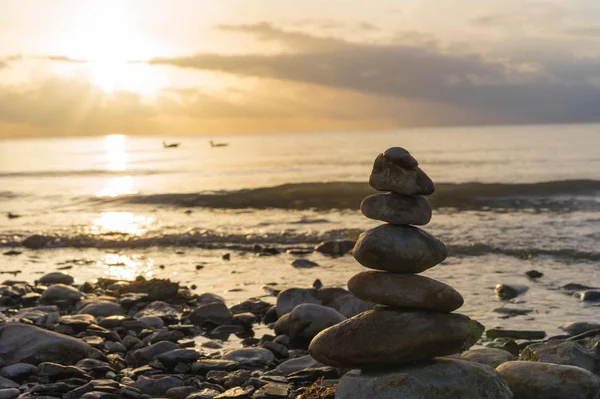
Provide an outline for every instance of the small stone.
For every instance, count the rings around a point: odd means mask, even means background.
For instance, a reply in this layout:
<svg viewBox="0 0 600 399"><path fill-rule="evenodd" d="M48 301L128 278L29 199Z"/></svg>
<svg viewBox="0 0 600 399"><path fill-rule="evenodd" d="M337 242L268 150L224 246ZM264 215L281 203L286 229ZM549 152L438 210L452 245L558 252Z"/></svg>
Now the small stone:
<svg viewBox="0 0 600 399"><path fill-rule="evenodd" d="M435 188L433 183L426 173L417 167L409 169L401 167L391 162L381 154L376 158L370 178L369 183L373 188L379 191L390 191L402 195L429 195L433 193Z"/></svg>
<svg viewBox="0 0 600 399"><path fill-rule="evenodd" d="M134 352L129 352L127 358L129 363L131 363L135 366L141 366L146 364L152 360L157 356L163 353L171 351L179 348L178 344L168 341L161 341L144 348L139 349Z"/></svg>
<svg viewBox="0 0 600 399"><path fill-rule="evenodd" d="M0 377L0 389L17 388L19 387L19 384L17 383L16 382L4 377Z"/></svg>
<svg viewBox="0 0 600 399"><path fill-rule="evenodd" d="M497 298L504 300L509 300L514 298L524 293L528 290L528 286L514 284L510 285L506 284L496 284L494 291Z"/></svg>
<svg viewBox="0 0 600 399"><path fill-rule="evenodd" d="M20 380L32 374L37 373L37 366L27 363L16 363L11 365L0 368L0 376L8 378L14 380Z"/></svg>
<svg viewBox="0 0 600 399"><path fill-rule="evenodd" d="M543 339L546 335L546 331L532 330L507 330L497 328L499 329L491 329L486 331L486 337L490 339L502 338L523 339L530 340Z"/></svg>
<svg viewBox="0 0 600 399"><path fill-rule="evenodd" d="M578 343L573 341L561 340L553 340L545 342L528 345L522 352L521 357L522 360L537 361L549 363L568 365L575 366L594 372L596 368L596 361L594 351L589 351Z"/></svg>
<svg viewBox="0 0 600 399"><path fill-rule="evenodd" d="M355 244L355 241L349 240L332 240L323 242L315 246L314 250L320 253L331 256L342 256L346 254L351 251Z"/></svg>
<svg viewBox="0 0 600 399"><path fill-rule="evenodd" d="M223 360L233 361L241 365L248 367L262 367L270 364L275 361L275 355L270 351L263 348L255 348L247 347L249 348L234 349L226 352L221 358Z"/></svg>
<svg viewBox="0 0 600 399"><path fill-rule="evenodd" d="M318 263L311 261L307 259L297 259L292 262L292 266L296 268L312 268L317 267L320 265Z"/></svg>
<svg viewBox="0 0 600 399"><path fill-rule="evenodd" d="M116 303L108 301L96 301L88 304L78 311L79 314L87 314L91 315L95 317L106 317L113 316L122 315L124 312L120 305Z"/></svg>
<svg viewBox="0 0 600 399"><path fill-rule="evenodd" d="M204 374L212 370L230 371L238 367L237 362L232 360L210 359L202 359L192 364L191 369L193 373Z"/></svg>
<svg viewBox="0 0 600 399"><path fill-rule="evenodd" d="M166 391L166 394L167 398L172 399L185 399L190 395L199 391L199 389L195 387L191 386L184 386L182 387L178 387L172 388Z"/></svg>
<svg viewBox="0 0 600 399"><path fill-rule="evenodd" d="M203 305L202 305L193 310L190 316L190 322L196 325L202 325L206 323L210 323L216 325L224 325L231 324L232 320L232 314L224 303L220 302L215 302Z"/></svg>
<svg viewBox="0 0 600 399"><path fill-rule="evenodd" d="M165 366L170 368L175 367L179 363L188 363L190 364L195 362L199 359L200 355L196 350L188 349L178 349L162 353L156 356L156 359L161 362Z"/></svg>
<svg viewBox="0 0 600 399"><path fill-rule="evenodd" d="M387 159L390 162L400 167L405 168L415 168L418 166L418 162L406 149L399 147L390 147L383 153L383 157Z"/></svg>
<svg viewBox="0 0 600 399"><path fill-rule="evenodd" d="M461 307L464 301L461 295L450 286L438 281L420 275L390 273L374 271L366 271L353 276L348 283L348 288L353 295L362 300L392 307L432 310L443 312L451 312Z"/></svg>
<svg viewBox="0 0 600 399"><path fill-rule="evenodd" d="M74 283L74 278L71 276L61 272L52 272L47 274L46 274L40 278L39 283L43 285L49 286L55 284L61 284L70 285Z"/></svg>
<svg viewBox="0 0 600 399"><path fill-rule="evenodd" d="M384 372L369 373L357 371L352 371L346 374L339 382L335 395L336 399L355 399L359 398L388 399L424 399L428 398L443 399L511 399L512 395L509 388L500 375L489 367L472 362L450 359L437 359L428 363L413 365Z"/></svg>
<svg viewBox="0 0 600 399"><path fill-rule="evenodd" d="M285 375L293 373L308 368L316 368L324 366L324 364L317 361L309 355L304 356L288 360L279 364L275 370Z"/></svg>
<svg viewBox="0 0 600 399"><path fill-rule="evenodd" d="M311 339L320 332L329 327L346 320L345 317L334 309L316 304L301 304L294 308L285 321L282 317L276 324L274 328L277 334L283 334L287 335L293 339L298 338Z"/></svg>
<svg viewBox="0 0 600 399"><path fill-rule="evenodd" d="M70 286L62 284L56 284L47 288L42 294L41 298L41 302L47 303L51 303L59 301L77 301L83 297L82 293L76 289Z"/></svg>
<svg viewBox="0 0 600 399"><path fill-rule="evenodd" d="M214 389L206 388L198 392L194 393L193 393L186 398L187 399L212 399L219 395L221 393L220 392Z"/></svg>
<svg viewBox="0 0 600 399"><path fill-rule="evenodd" d="M600 323L588 322L574 322L559 326L560 329L564 331L573 336L577 335L593 330L600 330Z"/></svg>
<svg viewBox="0 0 600 399"><path fill-rule="evenodd" d="M530 270L525 273L527 277L528 277L531 279L536 279L540 278L544 276L544 274L536 270Z"/></svg>
<svg viewBox="0 0 600 399"><path fill-rule="evenodd" d="M140 376L136 382L132 386L138 389L142 392L153 397L164 397L167 391L172 388L184 386L183 381L178 378L167 376L156 378L148 378L144 376Z"/></svg>
<svg viewBox="0 0 600 399"><path fill-rule="evenodd" d="M515 399L595 399L600 389L600 379L592 373L578 367L539 362L521 361L511 361L498 366L496 370L502 375L513 393Z"/></svg>
<svg viewBox="0 0 600 399"><path fill-rule="evenodd" d="M294 288L290 288L280 292L277 297L276 310L278 316L282 316L287 313L291 312L295 307L301 304L307 303L322 304L322 301L316 297L316 290L312 289Z"/></svg>
<svg viewBox="0 0 600 399"><path fill-rule="evenodd" d="M416 227L408 226L397 226L388 224L377 227L361 234L353 251L354 258L364 266L372 269L403 273L420 273L442 262L447 256L446 246L439 240L427 232Z"/></svg>
<svg viewBox="0 0 600 399"><path fill-rule="evenodd" d="M580 300L586 302L599 301L600 299L600 290L589 290L582 292L579 294Z"/></svg>
<svg viewBox="0 0 600 399"><path fill-rule="evenodd" d="M236 387L228 390L216 396L215 399L249 399L250 397L248 392L240 387Z"/></svg>
<svg viewBox="0 0 600 399"><path fill-rule="evenodd" d="M330 366L346 368L367 368L384 367L429 359L463 352L477 342L484 330L482 325L464 315L453 313L441 313L410 311L403 311L387 308L376 308L349 319L322 332L313 339L309 348L310 355L315 359Z"/></svg>
<svg viewBox="0 0 600 399"><path fill-rule="evenodd" d="M505 350L493 348L484 348L482 349L472 349L462 353L462 357L470 361L486 365L495 368L501 364L510 361L517 359L509 352Z"/></svg>
<svg viewBox="0 0 600 399"><path fill-rule="evenodd" d="M376 194L365 198L362 202L360 208L364 216L374 220L378 220L397 225L424 225L428 224L432 216L432 210L427 198L420 196L405 196L392 193Z"/></svg>
<svg viewBox="0 0 600 399"><path fill-rule="evenodd" d="M8 388L4 389L0 389L0 399L12 399L17 398L20 394L20 390L16 388Z"/></svg>

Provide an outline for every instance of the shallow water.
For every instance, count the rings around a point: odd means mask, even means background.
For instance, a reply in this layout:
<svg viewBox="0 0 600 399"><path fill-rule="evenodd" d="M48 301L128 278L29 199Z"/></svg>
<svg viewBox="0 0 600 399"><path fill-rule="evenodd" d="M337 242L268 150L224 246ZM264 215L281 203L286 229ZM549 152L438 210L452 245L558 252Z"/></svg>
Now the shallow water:
<svg viewBox="0 0 600 399"><path fill-rule="evenodd" d="M365 219L357 209L361 199L372 192L366 184L374 156L392 144L406 147L417 157L422 168L439 184L431 201L435 209L433 221L425 228L445 241L452 254L445 263L425 273L454 285L465 297L463 311L489 326L540 328L558 334L557 325L576 320L597 320L597 306L582 303L558 287L571 282L600 287L600 143L598 125L449 129L431 129L379 132L291 135L246 135L218 138L230 146L211 150L205 137L172 137L165 140L183 143L176 149L162 149L162 138L118 136L40 140L0 140L0 209L22 217L0 219L0 251L24 251L21 255L0 256L0 272L18 271L17 278L31 280L41 273L61 267L81 281L102 276L133 278L138 274L169 277L197 286L197 291L214 291L233 301L264 294L263 285L273 283L284 286L311 286L316 277L326 285L342 286L361 267L349 256L330 259L314 253L308 257L322 265L314 269L293 269L291 256L259 257L245 250L257 243L282 248L311 245L327 239L356 238L359 233L379 223ZM492 295L495 283L520 283L531 287L511 305L532 310L529 315L505 319L493 310L505 305ZM51 237L53 250L29 251L19 246L22 240L33 233ZM540 281L529 281L523 273L534 268L546 274ZM233 253L230 263L219 259L225 251ZM204 263L204 269L196 271L196 265Z"/></svg>

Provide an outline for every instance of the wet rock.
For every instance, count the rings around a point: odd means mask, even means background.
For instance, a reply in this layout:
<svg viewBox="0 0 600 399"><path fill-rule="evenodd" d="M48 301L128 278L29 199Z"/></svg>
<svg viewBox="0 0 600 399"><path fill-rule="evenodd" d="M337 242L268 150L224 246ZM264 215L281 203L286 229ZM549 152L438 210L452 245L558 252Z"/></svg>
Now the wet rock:
<svg viewBox="0 0 600 399"><path fill-rule="evenodd" d="M490 339L503 338L521 339L530 340L536 340L545 338L546 334L546 331L530 330L507 330L497 328L499 329L491 329L486 331L486 337Z"/></svg>
<svg viewBox="0 0 600 399"><path fill-rule="evenodd" d="M23 247L30 249L40 249L48 246L54 239L51 237L39 235L35 234L26 238L22 243Z"/></svg>
<svg viewBox="0 0 600 399"><path fill-rule="evenodd" d="M187 397L186 399L213 399L220 394L220 392L214 389L206 388L198 392L192 394Z"/></svg>
<svg viewBox="0 0 600 399"><path fill-rule="evenodd" d="M588 322L574 322L572 323L564 324L558 327L562 330L573 336L577 335L582 334L588 331L600 329L600 323Z"/></svg>
<svg viewBox="0 0 600 399"><path fill-rule="evenodd" d="M382 154L385 159L393 164L402 168L410 169L418 167L418 162L406 149L399 147L391 147Z"/></svg>
<svg viewBox="0 0 600 399"><path fill-rule="evenodd" d="M202 325L206 323L210 323L216 325L224 325L231 324L232 320L232 314L224 303L220 302L215 302L203 305L202 305L194 309L190 316L190 322L196 325Z"/></svg>
<svg viewBox="0 0 600 399"><path fill-rule="evenodd" d="M85 374L85 372L77 367L71 366L64 366L60 364L56 363L48 362L44 362L38 365L38 375L43 376L57 378L61 378L76 377Z"/></svg>
<svg viewBox="0 0 600 399"><path fill-rule="evenodd" d="M577 367L538 362L520 361L511 361L498 366L496 370L503 376L514 395L514 399L596 399L600 390L600 379L588 371Z"/></svg>
<svg viewBox="0 0 600 399"><path fill-rule="evenodd" d="M325 255L334 256L342 256L346 254L351 251L355 244L355 241L349 240L329 240L321 243L315 246L314 250Z"/></svg>
<svg viewBox="0 0 600 399"><path fill-rule="evenodd" d="M229 310L235 315L243 313L251 313L257 317L262 318L267 311L271 308L271 304L262 300L256 298L252 298L232 306Z"/></svg>
<svg viewBox="0 0 600 399"><path fill-rule="evenodd" d="M343 376L337 387L335 399L375 398L380 399L395 399L400 398L423 399L429 398L444 399L511 399L512 395L507 385L498 373L486 366L471 362L452 359L437 359L429 363L415 365L379 373L369 373L357 371L353 371Z"/></svg>
<svg viewBox="0 0 600 399"><path fill-rule="evenodd" d="M144 348L136 350L135 352L128 354L128 362L136 366L140 366L146 364L159 355L166 352L172 351L179 348L178 344L168 341L161 341Z"/></svg>
<svg viewBox="0 0 600 399"><path fill-rule="evenodd" d="M79 314L87 314L91 315L95 317L106 317L120 315L124 313L120 305L116 303L108 301L96 301L87 304L83 308L78 311Z"/></svg>
<svg viewBox="0 0 600 399"><path fill-rule="evenodd" d="M143 319L151 317L165 319L176 319L179 317L180 311L174 307L167 303L162 301L153 301L146 306L141 310L134 315L134 318L138 319Z"/></svg>
<svg viewBox="0 0 600 399"><path fill-rule="evenodd" d="M86 354L92 349L90 345L78 339L61 334L45 330L29 325L17 323L10 323L0 326L0 358L5 364L28 363L36 365L43 362L53 362L70 365L86 357Z"/></svg>
<svg viewBox="0 0 600 399"><path fill-rule="evenodd" d="M317 267L320 265L318 263L311 261L307 259L296 259L292 262L292 266L296 268L312 268Z"/></svg>
<svg viewBox="0 0 600 399"><path fill-rule="evenodd" d="M11 365L0 368L0 376L10 379L18 381L25 378L30 375L37 373L37 366L27 363L16 363Z"/></svg>
<svg viewBox="0 0 600 399"><path fill-rule="evenodd" d="M579 295L581 301L587 302L600 301L600 290L586 290L588 291L581 292Z"/></svg>
<svg viewBox="0 0 600 399"><path fill-rule="evenodd" d="M390 366L433 358L463 352L472 346L480 337L484 329L482 325L461 314L434 313L411 311L404 312L386 308L376 308L349 319L322 332L314 338L309 347L310 356L328 365L346 368L366 368Z"/></svg>
<svg viewBox="0 0 600 399"><path fill-rule="evenodd" d="M71 276L61 272L52 272L47 274L46 274L39 279L39 283L43 285L48 286L55 284L59 284L70 285L74 283L74 278Z"/></svg>
<svg viewBox="0 0 600 399"><path fill-rule="evenodd" d="M494 290L496 297L503 300L507 300L512 299L524 293L528 290L528 287L523 285L515 285L501 284L497 284Z"/></svg>
<svg viewBox="0 0 600 399"><path fill-rule="evenodd" d="M49 287L43 292L41 297L41 301L45 303L52 303L62 301L70 301L74 302L79 300L83 297L82 293L73 287L62 284L56 284Z"/></svg>
<svg viewBox="0 0 600 399"><path fill-rule="evenodd" d="M373 188L379 191L390 191L402 195L429 195L433 193L435 189L434 185L430 178L419 167L411 168L404 168L399 166L380 154L376 159L370 176L369 183Z"/></svg>
<svg viewBox="0 0 600 399"><path fill-rule="evenodd" d="M0 399L12 399L17 398L20 394L20 393L19 389L15 388L7 388L5 389L0 389Z"/></svg>
<svg viewBox="0 0 600 399"><path fill-rule="evenodd" d="M240 387L236 387L228 390L216 396L215 399L250 399L250 395L252 391L248 391Z"/></svg>
<svg viewBox="0 0 600 399"><path fill-rule="evenodd" d="M180 387L184 386L184 382L180 379L175 377L169 376L160 377L156 378L149 378L144 376L140 376L136 382L132 386L138 389L143 393L149 395L153 397L164 397L167 391L173 388Z"/></svg>
<svg viewBox="0 0 600 399"><path fill-rule="evenodd" d="M517 359L509 352L505 350L492 348L484 348L482 349L472 349L462 353L462 357L467 360L489 366L495 369L498 366L503 363Z"/></svg>
<svg viewBox="0 0 600 399"><path fill-rule="evenodd" d="M442 262L447 256L446 246L439 240L425 231L416 227L408 226L383 225L361 234L353 251L354 258L364 266L372 269L403 273L420 273Z"/></svg>
<svg viewBox="0 0 600 399"><path fill-rule="evenodd" d="M179 363L185 363L190 364L195 362L199 359L200 355L196 350L188 349L178 349L162 353L156 356L156 359L164 365L169 368L173 368Z"/></svg>
<svg viewBox="0 0 600 399"><path fill-rule="evenodd" d="M543 277L544 274L536 270L530 270L526 272L525 271L526 276L531 279L537 279Z"/></svg>
<svg viewBox="0 0 600 399"><path fill-rule="evenodd" d="M363 312L373 308L376 305L373 303L367 302L360 299L349 293L344 295L337 297L326 305L336 310L341 314L347 318L355 316Z"/></svg>
<svg viewBox="0 0 600 399"><path fill-rule="evenodd" d="M199 391L199 389L195 387L189 386L184 386L180 387L177 387L169 389L166 393L167 398L172 399L185 399L190 395Z"/></svg>
<svg viewBox="0 0 600 399"><path fill-rule="evenodd" d="M428 201L425 197L417 196L405 196L392 193L376 194L365 198L362 202L360 208L364 216L374 220L378 220L397 225L424 225L428 224L432 216L432 210Z"/></svg>
<svg viewBox="0 0 600 399"><path fill-rule="evenodd" d="M546 342L533 344L526 347L520 356L524 360L567 365L576 366L594 372L596 367L596 360L593 353L587 352L589 351L578 343L573 341L559 340L554 340Z"/></svg>
<svg viewBox="0 0 600 399"><path fill-rule="evenodd" d="M205 374L211 370L226 371L230 371L238 367L238 362L233 360L211 359L202 359L192 364L191 369L193 373L201 374Z"/></svg>
<svg viewBox="0 0 600 399"><path fill-rule="evenodd" d="M16 382L4 377L0 377L0 389L17 388L19 387L19 383L18 385Z"/></svg>
<svg viewBox="0 0 600 399"><path fill-rule="evenodd" d="M262 367L270 364L275 361L275 355L270 351L263 348L249 348L236 349L227 351L221 358L223 360L233 361L243 366L250 367Z"/></svg>
<svg viewBox="0 0 600 399"><path fill-rule="evenodd" d="M164 327L164 322L162 318L157 316L145 316L147 317L142 317L138 319L139 322L143 324L146 328L148 328L156 330L160 329Z"/></svg>
<svg viewBox="0 0 600 399"><path fill-rule="evenodd" d="M261 397L266 398L287 398L290 390L290 386L289 385L273 383L269 383L261 388L260 392L258 392L252 397L255 398Z"/></svg>
<svg viewBox="0 0 600 399"><path fill-rule="evenodd" d="M179 287L179 283L173 282L167 279L155 279L146 280L139 276L136 280L126 285L120 287L117 291L120 295L128 293L141 293L146 294L149 301L167 301L171 300L178 295Z"/></svg>
<svg viewBox="0 0 600 399"><path fill-rule="evenodd" d="M279 364L275 370L281 373L286 375L308 368L317 368L325 365L321 363L312 358L310 355L304 356L288 360Z"/></svg>
<svg viewBox="0 0 600 399"><path fill-rule="evenodd" d="M367 271L353 276L348 283L349 290L357 297L366 301L393 307L433 310L443 312L451 312L461 307L464 301L461 295L451 287L438 281L422 276L417 275Z"/></svg>
<svg viewBox="0 0 600 399"><path fill-rule="evenodd" d="M320 332L329 327L346 320L346 318L334 309L320 305L314 304L303 304L296 306L290 313L286 321L276 323L274 331L278 334L283 334L287 335L293 339L298 338L311 339Z"/></svg>
<svg viewBox="0 0 600 399"><path fill-rule="evenodd" d="M503 319L519 316L526 315L533 312L533 309L518 308L506 307L500 307L502 308L497 308L493 310L493 312L501 314Z"/></svg>
<svg viewBox="0 0 600 399"><path fill-rule="evenodd" d="M312 289L294 288L289 288L279 293L277 297L276 309L277 313L280 317L285 314L290 312L298 305L307 303L322 304L322 301L316 297L316 290Z"/></svg>
<svg viewBox="0 0 600 399"><path fill-rule="evenodd" d="M285 346L272 341L266 341L262 346L266 349L270 350L277 358L288 358L289 356L289 351L287 347Z"/></svg>

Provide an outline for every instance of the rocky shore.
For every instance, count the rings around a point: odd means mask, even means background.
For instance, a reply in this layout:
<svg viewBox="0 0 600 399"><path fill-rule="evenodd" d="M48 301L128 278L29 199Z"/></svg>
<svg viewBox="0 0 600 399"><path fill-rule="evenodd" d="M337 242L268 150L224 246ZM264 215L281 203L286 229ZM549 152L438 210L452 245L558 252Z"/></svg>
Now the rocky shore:
<svg viewBox="0 0 600 399"><path fill-rule="evenodd" d="M248 298L233 305L212 292L196 293L195 287L164 279L138 277L131 281L105 278L80 283L61 271L49 272L33 282L6 279L0 286L0 399L27 398L68 398L272 399L281 398L310 399L414 398L460 399L600 399L600 323L580 322L563 325L564 335L547 337L545 331L489 328L456 311L465 304L462 295L451 286L419 274L443 262L448 252L443 242L418 227L428 224L432 216L426 196L434 191L433 183L406 149L392 148L376 159L370 183L375 189L387 192L366 198L361 208L365 216L388 223L362 234L356 243L350 240L326 242L314 249L326 255L339 256L352 250L357 261L369 269L350 278L348 289L326 286L318 279L310 287L270 288L270 297ZM528 288L517 285L498 284L494 290L498 300L505 301L521 296ZM292 265L299 269L319 266L308 259L298 258ZM524 309L503 307L508 318ZM270 248L260 248L259 254L272 255ZM542 277L532 271L527 276L532 279ZM597 291L588 290L586 296L594 296Z"/></svg>
<svg viewBox="0 0 600 399"><path fill-rule="evenodd" d="M137 278L134 282L103 279L75 285L71 276L53 271L34 283L6 280L0 286L1 319L0 330L0 398L190 398L333 398L341 376L360 380L361 376L344 368L328 366L317 361L307 351L311 339L320 332L368 309L371 305L356 298L342 288L291 288L274 294L273 302L252 298L234 305L225 304L221 297L212 293L195 294L188 288L167 280ZM600 356L597 349L600 344L600 324L576 323L565 327L565 335L542 340L530 331L488 330L475 349L437 360L437 364L417 377L429 384L442 383L449 373L442 362L452 362L491 373L496 366L517 398L594 398L600 387ZM385 374L379 383L386 383Z"/></svg>

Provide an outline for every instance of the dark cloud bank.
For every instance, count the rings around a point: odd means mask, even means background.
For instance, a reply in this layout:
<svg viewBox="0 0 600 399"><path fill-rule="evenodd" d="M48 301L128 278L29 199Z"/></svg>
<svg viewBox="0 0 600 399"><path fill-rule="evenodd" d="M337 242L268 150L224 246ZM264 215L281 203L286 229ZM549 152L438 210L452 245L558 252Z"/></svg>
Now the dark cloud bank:
<svg viewBox="0 0 600 399"><path fill-rule="evenodd" d="M484 115L487 123L559 123L600 121L600 60L571 58L541 63L528 62L493 61L480 55L446 51L430 42L386 44L374 44L350 42L337 38L316 36L304 33L283 30L266 23L251 25L225 25L220 28L232 32L256 35L259 40L280 42L293 52L268 55L227 55L204 53L174 58L155 58L150 63L223 72L244 76L261 77L355 91L370 95L449 106L462 109L473 115ZM435 115L430 115L433 124L443 124L448 122ZM474 117L478 124L482 117Z"/></svg>

